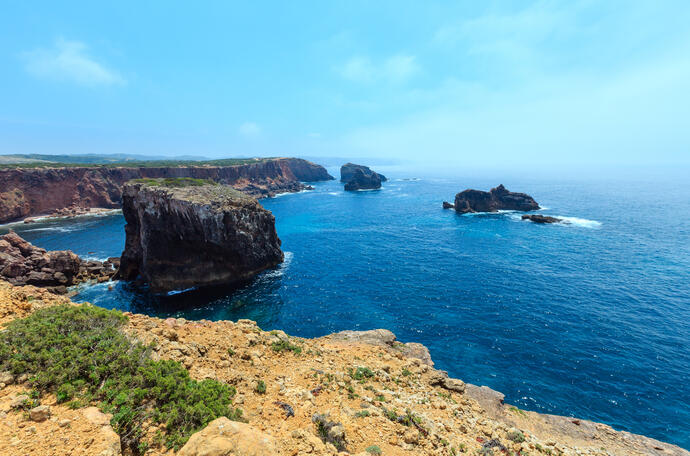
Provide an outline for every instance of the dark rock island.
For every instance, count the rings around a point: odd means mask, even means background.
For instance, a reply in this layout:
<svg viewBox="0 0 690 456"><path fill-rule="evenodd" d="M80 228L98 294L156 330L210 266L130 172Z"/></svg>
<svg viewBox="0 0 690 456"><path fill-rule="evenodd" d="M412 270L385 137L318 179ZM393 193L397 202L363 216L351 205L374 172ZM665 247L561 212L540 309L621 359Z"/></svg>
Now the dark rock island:
<svg viewBox="0 0 690 456"><path fill-rule="evenodd" d="M563 220L555 217L540 215L542 214L531 214L529 215L523 215L521 220L527 220L531 221L535 223L544 224L549 224L562 222Z"/></svg>
<svg viewBox="0 0 690 456"><path fill-rule="evenodd" d="M119 259L113 258L105 262L84 260L70 251L49 251L35 246L13 232L0 236L0 278L6 280L14 285L33 285L47 288L51 292L62 294L67 292L67 287L78 283L92 280L102 282L109 280L115 272Z"/></svg>
<svg viewBox="0 0 690 456"><path fill-rule="evenodd" d="M139 277L149 284L152 291L161 292L204 286L234 283L249 279L263 270L277 265L283 261L283 254L280 248L281 242L276 233L274 216L260 205L256 199L230 187L203 180L183 179L143 179L126 183L123 188L123 214L127 223L125 249L121 258L119 277L125 280L133 280Z"/></svg>
<svg viewBox="0 0 690 456"><path fill-rule="evenodd" d="M540 209L538 203L530 196L524 193L517 193L508 191L502 184L488 192L470 189L457 193L455 197L454 206L444 201L443 208L454 208L456 212L461 213L488 212L494 212L501 210L531 211Z"/></svg>
<svg viewBox="0 0 690 456"><path fill-rule="evenodd" d="M368 167L351 163L347 163L341 167L341 182L345 182L345 190L350 191L369 189L377 189L381 187L381 183L387 181L387 179L384 175L374 172Z"/></svg>

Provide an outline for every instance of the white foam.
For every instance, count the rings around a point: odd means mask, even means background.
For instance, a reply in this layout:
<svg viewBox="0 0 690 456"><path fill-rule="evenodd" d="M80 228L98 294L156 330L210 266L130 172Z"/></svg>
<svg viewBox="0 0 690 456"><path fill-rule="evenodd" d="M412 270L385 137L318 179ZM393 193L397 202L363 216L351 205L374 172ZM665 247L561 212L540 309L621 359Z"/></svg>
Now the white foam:
<svg viewBox="0 0 690 456"><path fill-rule="evenodd" d="M554 217L561 219L563 221L558 223L561 225L569 225L578 227L589 228L599 228L602 224L601 222L582 218L562 216L559 215Z"/></svg>
<svg viewBox="0 0 690 456"><path fill-rule="evenodd" d="M289 267L291 262L293 258L293 252L284 252L284 261L274 269L267 271L260 278L277 278L282 276Z"/></svg>

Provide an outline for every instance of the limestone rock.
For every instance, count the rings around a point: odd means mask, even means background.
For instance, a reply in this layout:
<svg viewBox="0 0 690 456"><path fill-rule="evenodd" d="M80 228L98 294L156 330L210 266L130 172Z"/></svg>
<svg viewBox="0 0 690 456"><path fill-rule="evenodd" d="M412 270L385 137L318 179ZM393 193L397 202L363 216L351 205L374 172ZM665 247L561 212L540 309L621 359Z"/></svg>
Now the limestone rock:
<svg viewBox="0 0 690 456"><path fill-rule="evenodd" d="M29 411L29 416L32 421L41 422L46 420L51 417L51 412L50 407L45 405L41 405L33 408Z"/></svg>
<svg viewBox="0 0 690 456"><path fill-rule="evenodd" d="M277 454L275 441L272 437L245 423L231 421L224 416L209 423L207 427L193 435L185 445L177 454L183 456L260 456Z"/></svg>

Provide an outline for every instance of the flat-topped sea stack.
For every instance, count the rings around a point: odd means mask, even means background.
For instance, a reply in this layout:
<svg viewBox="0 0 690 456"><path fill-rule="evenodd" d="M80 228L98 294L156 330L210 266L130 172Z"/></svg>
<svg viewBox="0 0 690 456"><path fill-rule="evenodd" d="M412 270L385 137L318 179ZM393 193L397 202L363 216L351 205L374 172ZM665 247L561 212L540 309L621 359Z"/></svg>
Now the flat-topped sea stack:
<svg viewBox="0 0 690 456"><path fill-rule="evenodd" d="M140 178L185 178L206 179L231 186L249 195L259 198L273 196L277 193L301 191L307 188L302 182L322 181L335 179L321 166L299 158L257 158L253 159L229 159L205 161L150 161L92 166L61 164L36 165L32 167L10 166L0 167L0 224L36 215L71 215L88 213L90 208L121 208L122 185L127 181Z"/></svg>
<svg viewBox="0 0 690 456"><path fill-rule="evenodd" d="M347 163L341 167L341 182L345 182L345 190L352 191L370 189L377 189L381 187L381 183L387 181L387 179L384 175L374 172L368 167L351 163Z"/></svg>
<svg viewBox="0 0 690 456"><path fill-rule="evenodd" d="M128 182L123 187L123 214L127 223L125 227L126 237L125 249L121 258L119 277L125 280L141 279L149 284L151 291L162 292L206 286L237 283L251 278L261 271L275 266L283 261L283 254L280 248L281 242L276 233L274 216L260 205L256 199L225 185L189 178L172 179L145 179Z"/></svg>
<svg viewBox="0 0 690 456"><path fill-rule="evenodd" d="M453 206L444 202L444 208L448 208L452 207L459 213L494 212L501 210L530 211L540 209L538 203L530 196L524 193L517 193L508 191L502 184L488 192L471 189L456 194Z"/></svg>

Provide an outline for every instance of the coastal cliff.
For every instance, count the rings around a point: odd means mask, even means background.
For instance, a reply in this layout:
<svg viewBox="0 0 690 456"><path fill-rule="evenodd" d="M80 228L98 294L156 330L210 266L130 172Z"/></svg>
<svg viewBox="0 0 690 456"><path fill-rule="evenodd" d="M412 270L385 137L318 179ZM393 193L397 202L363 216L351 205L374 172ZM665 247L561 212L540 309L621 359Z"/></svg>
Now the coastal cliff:
<svg viewBox="0 0 690 456"><path fill-rule="evenodd" d="M617 431L606 425L583 420L521 410L503 402L503 395L488 388L466 384L434 368L429 352L420 344L400 343L389 330L347 331L311 340L290 336L281 331L263 331L251 320L209 322L170 318L164 320L125 312L121 329L129 340L151 345L151 358L184 367L194 381L231 386L232 404L243 412L233 414L233 421L223 416L185 434L178 451L164 447L166 436L180 430L146 421L138 431L146 455L300 455L331 456L348 454L397 456L412 455L456 456L461 454L510 455L690 456L687 450L643 436ZM111 407L112 414L99 411L95 394L89 399L65 402L49 390L37 391L22 370L28 367L26 362L11 372L0 370L0 430L0 455L37 454L130 455L123 430L115 426L128 416ZM7 328L9 323L58 307L67 308L84 307L92 313L107 312L87 305L71 306L67 299L30 286L14 287L0 280L0 327ZM195 414L207 409L202 404L194 405L190 396L188 413ZM35 340L24 338L11 339L19 348ZM97 331L87 328L91 337L97 337ZM78 340L79 334L73 331L70 340ZM55 324L55 314L51 314L51 324Z"/></svg>
<svg viewBox="0 0 690 456"><path fill-rule="evenodd" d="M126 239L124 251L121 258L119 277L126 280L133 280L140 276L157 292L185 289L193 287L234 283L249 279L262 270L275 266L284 260L275 228L275 217L260 205L256 199L225 185L185 178L177 179L146 179L126 183L123 189L123 214L127 223L125 227Z"/></svg>
<svg viewBox="0 0 690 456"><path fill-rule="evenodd" d="M252 196L259 197L271 196L279 192L296 192L306 188L301 182L329 180L333 179L323 167L302 159L290 158L258 159L254 162L230 166L176 166L154 167L112 167L0 168L0 224L30 216L49 214L64 208L73 208L74 212L87 208L120 208L122 187L125 182L139 178L172 178L185 177L210 180L231 186Z"/></svg>

